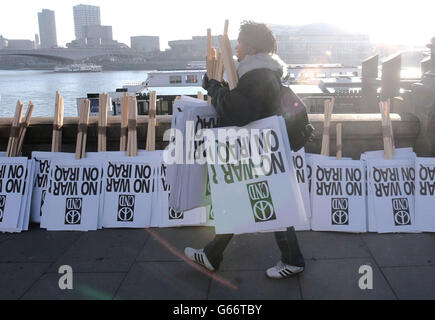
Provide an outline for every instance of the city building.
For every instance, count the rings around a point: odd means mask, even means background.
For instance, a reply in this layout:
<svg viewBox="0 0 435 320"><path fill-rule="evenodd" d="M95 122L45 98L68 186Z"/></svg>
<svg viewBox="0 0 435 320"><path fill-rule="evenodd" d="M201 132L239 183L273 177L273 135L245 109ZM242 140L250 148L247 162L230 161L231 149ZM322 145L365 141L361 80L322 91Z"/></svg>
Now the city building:
<svg viewBox="0 0 435 320"><path fill-rule="evenodd" d="M38 34L35 34L35 41L34 39L35 43L35 46L38 50L40 47L40 39Z"/></svg>
<svg viewBox="0 0 435 320"><path fill-rule="evenodd" d="M100 39L102 43L107 42L109 42L113 40L112 26L92 25L86 25L88 26L83 26L83 32L84 38L88 39L88 41L94 39Z"/></svg>
<svg viewBox="0 0 435 320"><path fill-rule="evenodd" d="M57 47L57 38L56 29L55 16L55 12L47 9L43 9L41 13L40 11L38 14L39 27L40 43L41 48L45 49L49 48L53 48Z"/></svg>
<svg viewBox="0 0 435 320"><path fill-rule="evenodd" d="M9 39L8 42L7 47L8 49L23 50L31 50L36 48L35 43L35 42L30 40L16 39Z"/></svg>
<svg viewBox="0 0 435 320"><path fill-rule="evenodd" d="M286 63L293 64L299 64L339 63L345 65L361 65L362 61L374 53L373 48L368 35L360 34L351 34L335 26L328 24L320 23L302 26L297 26L269 25L277 38L278 54Z"/></svg>
<svg viewBox="0 0 435 320"><path fill-rule="evenodd" d="M160 51L160 46L159 37L157 36L133 36L130 38L131 42L131 49L132 49L145 53L156 52Z"/></svg>
<svg viewBox="0 0 435 320"><path fill-rule="evenodd" d="M8 44L8 40L6 39L1 35L0 36L0 49L4 49L7 48Z"/></svg>
<svg viewBox="0 0 435 320"><path fill-rule="evenodd" d="M207 52L207 36L193 36L191 40L176 40L168 42L170 49L166 51L166 55L182 57L189 57L193 59L191 60L205 59ZM215 48L219 48L218 37L213 35L212 40L212 46ZM233 49L233 53L235 52L234 50L237 43L235 40L231 40L230 42Z"/></svg>
<svg viewBox="0 0 435 320"><path fill-rule="evenodd" d="M73 9L74 20L75 32L76 40L80 40L85 38L85 32L83 28L84 26L97 25L101 25L100 7L96 6L87 5L79 4L81 5L74 6Z"/></svg>

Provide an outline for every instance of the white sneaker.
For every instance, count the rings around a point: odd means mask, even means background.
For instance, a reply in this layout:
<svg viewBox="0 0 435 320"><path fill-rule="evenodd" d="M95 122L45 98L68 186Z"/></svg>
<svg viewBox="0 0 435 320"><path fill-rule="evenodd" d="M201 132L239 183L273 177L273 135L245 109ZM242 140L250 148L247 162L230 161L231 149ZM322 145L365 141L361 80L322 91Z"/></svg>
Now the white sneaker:
<svg viewBox="0 0 435 320"><path fill-rule="evenodd" d="M295 275L304 271L304 267L293 266L286 264L281 261L279 261L275 267L269 268L266 272L267 277L273 279L283 279L294 276Z"/></svg>
<svg viewBox="0 0 435 320"><path fill-rule="evenodd" d="M203 251L203 249L195 249L188 247L186 247L184 252L187 257L191 260L203 266L209 270L212 271L216 270L214 268Z"/></svg>

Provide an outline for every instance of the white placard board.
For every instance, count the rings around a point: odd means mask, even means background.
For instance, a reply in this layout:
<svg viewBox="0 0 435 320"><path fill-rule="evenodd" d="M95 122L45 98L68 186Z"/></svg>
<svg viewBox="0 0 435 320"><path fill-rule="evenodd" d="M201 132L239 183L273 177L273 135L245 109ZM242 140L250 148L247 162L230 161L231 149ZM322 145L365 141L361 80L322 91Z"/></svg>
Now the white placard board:
<svg viewBox="0 0 435 320"><path fill-rule="evenodd" d="M104 201L103 228L141 228L150 227L154 194L158 192L161 160L161 153L150 153L146 155L139 155L135 157L112 157L104 162L103 167L104 171L103 178Z"/></svg>
<svg viewBox="0 0 435 320"><path fill-rule="evenodd" d="M415 197L415 220L417 229L422 232L435 232L435 158L416 158L415 167L415 184L416 188Z"/></svg>
<svg viewBox="0 0 435 320"><path fill-rule="evenodd" d="M304 224L307 220L299 187L296 177L288 141L283 141L283 136L287 137L287 132L282 132L284 119L275 116L251 123L243 128L250 129L268 129L271 133L271 152L269 156L270 162L266 165L267 159L255 167L254 162L239 156L235 164L216 164L208 163L208 173L210 178L213 208L215 220L216 234L237 234L280 230L291 226ZM247 150L250 143L249 139L239 139L234 147ZM227 152L234 146L230 146L226 148Z"/></svg>
<svg viewBox="0 0 435 320"><path fill-rule="evenodd" d="M172 127L178 130L182 135L182 141L178 143L172 134L170 141L175 145L183 145L182 152L183 164L171 164L168 168L168 181L171 186L171 194L169 200L169 206L180 212L211 204L211 199L209 195L206 195L206 181L207 173L205 164L198 164L196 160L203 155L203 149L201 148L203 141L199 140L195 140L195 134L201 129L217 127L217 115L213 107L208 106L206 102L196 99L198 101L193 103L189 100L177 100L174 106L174 111ZM175 156L175 150L170 154Z"/></svg>
<svg viewBox="0 0 435 320"><path fill-rule="evenodd" d="M296 175L299 186L301 193L307 218L306 223L302 225L298 226L294 226L296 231L306 231L311 229L311 202L309 188L309 183L305 153L305 149L303 148L296 152L292 152L293 164L296 171Z"/></svg>
<svg viewBox="0 0 435 320"><path fill-rule="evenodd" d="M49 181L44 203L42 207L41 227L43 227L50 231L82 231L97 230L102 171L101 162L97 160L83 159L78 160L52 159L50 167Z"/></svg>
<svg viewBox="0 0 435 320"><path fill-rule="evenodd" d="M373 159L384 160L384 150L377 150L375 151L369 151L362 154L361 155L360 159L365 162L366 169L367 201L366 199L367 215L367 224L368 232L377 232L377 227L375 214L374 201L374 193L372 188L371 179L371 175L369 170L367 170L367 159ZM402 159L406 159L415 160L415 154L412 148L399 148L395 149L395 153L393 157L394 160Z"/></svg>
<svg viewBox="0 0 435 320"><path fill-rule="evenodd" d="M32 196L31 203L31 215L30 220L34 223L40 223L41 219L42 212L41 208L44 200L48 181L49 177L49 173L51 160L57 158L61 158L67 160L73 160L75 157L75 155L71 153L40 152L39 152L33 151L31 157L34 162L35 169L34 172L34 180Z"/></svg>
<svg viewBox="0 0 435 320"><path fill-rule="evenodd" d="M20 232L23 228L25 217L25 210L21 206L26 206L27 200L25 196L26 184L29 175L28 168L28 162L27 158L19 157L1 157L0 160L0 232Z"/></svg>
<svg viewBox="0 0 435 320"><path fill-rule="evenodd" d="M363 161L343 160L332 160L316 159L313 165L312 196L313 201L312 216L312 230L319 231L353 232L358 233L366 232L366 199L364 165Z"/></svg>
<svg viewBox="0 0 435 320"><path fill-rule="evenodd" d="M376 229L378 233L418 232L415 219L414 202L415 198L414 194L415 190L415 159L388 160L380 159L370 159L366 161L370 179L369 185L373 196L369 198L369 207L371 201L376 223Z"/></svg>

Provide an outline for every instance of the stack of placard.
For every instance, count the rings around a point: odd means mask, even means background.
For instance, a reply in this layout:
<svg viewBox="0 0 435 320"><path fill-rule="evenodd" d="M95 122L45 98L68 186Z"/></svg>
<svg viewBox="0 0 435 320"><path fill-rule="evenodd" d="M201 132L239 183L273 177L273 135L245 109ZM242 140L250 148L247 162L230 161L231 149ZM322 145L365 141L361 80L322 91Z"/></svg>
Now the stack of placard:
<svg viewBox="0 0 435 320"><path fill-rule="evenodd" d="M31 157L35 167L34 174L34 180L31 204L31 214L30 221L34 223L41 223L42 210L41 209L44 202L48 184L50 168L51 161L56 158L61 159L70 160L74 160L74 154L70 153L52 152L37 152L33 152Z"/></svg>
<svg viewBox="0 0 435 320"><path fill-rule="evenodd" d="M312 211L312 230L319 231L362 232L366 232L366 201L364 165L363 161L343 160L326 160L318 158L314 160L312 175L312 189L311 191L313 204Z"/></svg>
<svg viewBox="0 0 435 320"><path fill-rule="evenodd" d="M0 160L0 232L19 232L28 230L30 215L30 210L33 179L33 162L27 158L17 157L2 157Z"/></svg>
<svg viewBox="0 0 435 320"><path fill-rule="evenodd" d="M69 160L58 158L51 159L49 179L44 202L42 206L41 227L51 231L59 231L63 230L72 231L82 231L97 230L98 226L98 217L100 201L100 194L102 179L102 172L101 161L88 159L73 160Z"/></svg>
<svg viewBox="0 0 435 320"><path fill-rule="evenodd" d="M310 224L311 216L311 204L309 188L309 182L307 169L307 165L305 155L305 149L303 148L296 152L292 152L293 163L296 171L296 175L299 186L301 193L307 218L306 222L302 225L294 226L296 231L307 231L311 228Z"/></svg>
<svg viewBox="0 0 435 320"><path fill-rule="evenodd" d="M171 138L174 148L168 153L172 159L165 159L168 164L168 182L171 186L171 192L169 200L169 206L178 212L186 211L192 209L209 205L211 202L210 196L206 194L207 184L207 168L204 157L205 153L203 146L204 140L197 133L202 129L213 128L217 126L217 116L213 107L208 106L206 102L190 98L183 98L175 101L172 129L175 129ZM200 159L204 159L203 163Z"/></svg>
<svg viewBox="0 0 435 320"><path fill-rule="evenodd" d="M160 210L153 210L151 227L172 227L195 226L205 225L206 221L206 214L207 212L205 207L201 207L183 212L177 211L169 206L170 185L166 182L167 165L163 163L161 165L160 179L159 197L157 203L161 204Z"/></svg>
<svg viewBox="0 0 435 320"><path fill-rule="evenodd" d="M288 227L301 225L305 224L307 219L301 194L297 180L284 121L282 117L275 116L253 122L243 128L226 128L234 131L228 131L227 140L214 145L214 153L209 150L211 159L208 163L208 172L210 181L216 232L218 234L236 234L282 230ZM222 154L224 159L233 159L220 164L217 158L222 159ZM218 137L217 129L213 129L214 135ZM247 134L241 133L240 129L246 129ZM258 148L254 149L250 148L256 144Z"/></svg>
<svg viewBox="0 0 435 320"><path fill-rule="evenodd" d="M418 230L422 232L435 232L435 162L435 158L416 158L415 167L415 184L416 188L415 193L415 221Z"/></svg>
<svg viewBox="0 0 435 320"><path fill-rule="evenodd" d="M405 232L418 232L418 230L415 219L415 155L410 148L405 149L396 149L395 157L391 160L383 159L383 151L367 152L362 158L366 160L367 168L368 189L369 188L367 201L368 205L368 228L370 232L386 233Z"/></svg>

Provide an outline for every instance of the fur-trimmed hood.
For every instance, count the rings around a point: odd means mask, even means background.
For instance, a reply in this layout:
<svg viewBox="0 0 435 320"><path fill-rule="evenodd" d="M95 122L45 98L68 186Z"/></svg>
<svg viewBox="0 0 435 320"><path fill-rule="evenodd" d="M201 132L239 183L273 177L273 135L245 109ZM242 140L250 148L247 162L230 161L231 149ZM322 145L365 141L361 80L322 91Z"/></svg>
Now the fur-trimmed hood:
<svg viewBox="0 0 435 320"><path fill-rule="evenodd" d="M287 75L287 67L285 63L275 54L261 53L253 55L247 55L239 64L237 70L240 79L244 74L250 71L257 69L269 69L278 72L280 77Z"/></svg>

